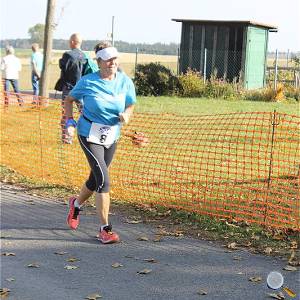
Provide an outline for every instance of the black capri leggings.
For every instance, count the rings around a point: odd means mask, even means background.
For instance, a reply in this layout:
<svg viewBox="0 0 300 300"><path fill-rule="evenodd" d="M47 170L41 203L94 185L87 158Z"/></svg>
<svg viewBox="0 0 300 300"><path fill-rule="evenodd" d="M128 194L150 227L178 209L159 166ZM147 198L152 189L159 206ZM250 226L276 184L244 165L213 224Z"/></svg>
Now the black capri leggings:
<svg viewBox="0 0 300 300"><path fill-rule="evenodd" d="M86 156L90 166L91 170L88 180L86 182L86 186L89 190L94 191L100 193L104 193L109 192L110 188L110 181L109 177L108 168L113 158L116 148L116 142L108 148L104 147L104 146L88 142L85 137L79 135L78 138L81 146Z"/></svg>

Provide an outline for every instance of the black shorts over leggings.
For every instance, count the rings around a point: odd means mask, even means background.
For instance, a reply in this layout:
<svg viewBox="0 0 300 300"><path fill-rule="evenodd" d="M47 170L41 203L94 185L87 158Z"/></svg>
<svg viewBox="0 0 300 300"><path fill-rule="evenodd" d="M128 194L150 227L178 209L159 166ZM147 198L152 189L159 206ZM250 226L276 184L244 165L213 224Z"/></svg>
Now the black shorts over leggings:
<svg viewBox="0 0 300 300"><path fill-rule="evenodd" d="M82 148L86 156L90 166L91 170L88 180L86 182L86 186L89 190L94 191L100 193L104 193L109 192L110 188L110 181L109 177L108 168L113 158L116 148L116 143L112 144L109 148L104 147L104 146L88 142L84 136L78 136L79 141Z"/></svg>

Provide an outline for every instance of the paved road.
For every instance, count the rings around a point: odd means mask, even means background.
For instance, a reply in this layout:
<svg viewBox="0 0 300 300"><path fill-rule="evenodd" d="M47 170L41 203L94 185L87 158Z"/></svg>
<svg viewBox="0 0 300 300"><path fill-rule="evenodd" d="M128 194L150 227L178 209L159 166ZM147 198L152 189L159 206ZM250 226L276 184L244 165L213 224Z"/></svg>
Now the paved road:
<svg viewBox="0 0 300 300"><path fill-rule="evenodd" d="M97 219L89 210L82 214L80 229L72 231L65 226L66 206L58 201L27 195L16 187L2 186L1 207L1 286L11 289L9 299L22 300L63 300L68 299L79 300L96 293L101 294L104 300L142 300L155 299L174 300L223 299L234 300L247 299L251 300L268 299L267 293L271 292L266 286L265 280L268 273L274 269L283 273L286 285L299 292L299 272L290 272L282 270L286 262L274 258L251 254L243 250L231 252L213 243L190 238L166 237L158 243L152 240L158 229L148 224L130 224L125 222L125 216L115 214L110 217L122 240L120 244L102 245L95 239ZM261 276L263 281L256 283L250 282L249 277ZM71 256L81 260L76 262L66 262ZM152 269L149 274L137 274L144 269ZM136 240L141 236L149 236L149 241ZM69 264L79 268L70 270L63 268ZM202 288L208 295L200 295L196 293ZM28 264L38 264L40 268L29 268ZM118 268L112 268L113 263L123 264ZM68 252L63 255L54 254L56 252ZM150 258L154 258L156 262L146 262ZM5 256L13 252L16 256ZM12 277L15 281L7 281Z"/></svg>

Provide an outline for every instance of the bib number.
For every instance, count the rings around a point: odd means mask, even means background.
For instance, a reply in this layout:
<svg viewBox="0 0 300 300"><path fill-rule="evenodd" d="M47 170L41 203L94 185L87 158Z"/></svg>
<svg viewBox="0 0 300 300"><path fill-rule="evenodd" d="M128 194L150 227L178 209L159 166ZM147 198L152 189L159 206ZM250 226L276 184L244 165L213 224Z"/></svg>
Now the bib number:
<svg viewBox="0 0 300 300"><path fill-rule="evenodd" d="M116 140L117 139L118 129L119 125L110 126L92 122L92 124L90 130L88 138L87 136L87 141L90 142L108 147L113 144Z"/></svg>

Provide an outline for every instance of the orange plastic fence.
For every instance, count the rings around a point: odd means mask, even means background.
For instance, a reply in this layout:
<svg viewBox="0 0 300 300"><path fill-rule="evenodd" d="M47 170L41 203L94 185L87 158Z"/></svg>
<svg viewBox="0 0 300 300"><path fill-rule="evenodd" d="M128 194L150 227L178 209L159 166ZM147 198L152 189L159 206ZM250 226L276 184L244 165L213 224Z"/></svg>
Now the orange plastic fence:
<svg viewBox="0 0 300 300"><path fill-rule="evenodd" d="M155 204L224 218L228 217L273 227L292 228L300 231L299 174L300 170L299 147L299 132L300 118L292 115L264 112L252 112L217 115L200 115L182 116L171 114L135 114L130 123L123 128L123 134L118 144L118 149L110 170L112 183L112 197L126 202ZM9 104L2 95L1 104L2 121L1 126L1 164L14 169L24 175L34 179L67 186L80 187L85 180L89 172L86 160L76 138L72 145L61 143L61 104L59 99L45 99L39 104L32 104L32 95L21 95L25 103L20 107L15 97L11 95ZM132 144L130 134L135 131L143 131L150 141L147 147L139 148Z"/></svg>

